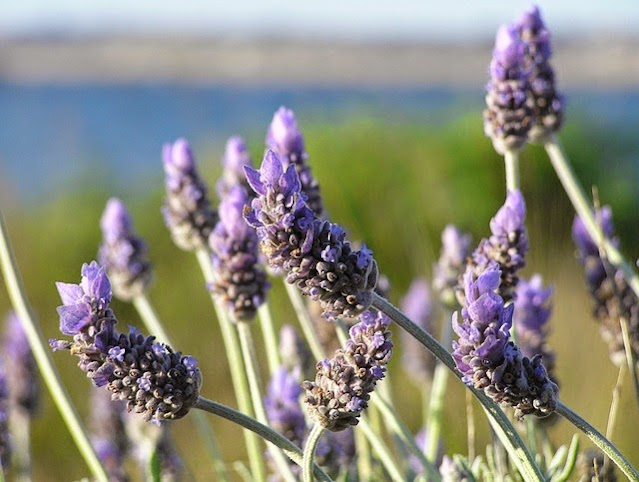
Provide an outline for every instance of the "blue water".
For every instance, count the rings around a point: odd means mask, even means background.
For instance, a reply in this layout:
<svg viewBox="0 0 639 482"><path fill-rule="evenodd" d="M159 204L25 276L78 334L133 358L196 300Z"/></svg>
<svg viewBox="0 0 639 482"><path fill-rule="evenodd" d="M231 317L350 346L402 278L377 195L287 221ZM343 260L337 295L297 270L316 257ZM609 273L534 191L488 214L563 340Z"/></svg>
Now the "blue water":
<svg viewBox="0 0 639 482"><path fill-rule="evenodd" d="M480 112L483 100L482 90L464 91L439 88L265 88L223 86L193 87L167 85L151 86L109 86L101 85L61 86L49 85L27 86L0 83L0 188L10 189L15 196L24 200L41 199L72 183L80 175L89 176L93 173L125 189L143 185L152 177L159 176L159 152L163 143L181 136L189 138L198 152L211 152L212 147L219 150L226 137L237 133L261 140L273 113L281 104L295 109L301 123L337 120L342 121L367 115L389 123L413 122L440 123L470 111ZM639 92L599 92L577 91L567 93L570 109L592 124L635 133L639 124ZM635 145L629 148L639 154L639 136L635 136Z"/></svg>

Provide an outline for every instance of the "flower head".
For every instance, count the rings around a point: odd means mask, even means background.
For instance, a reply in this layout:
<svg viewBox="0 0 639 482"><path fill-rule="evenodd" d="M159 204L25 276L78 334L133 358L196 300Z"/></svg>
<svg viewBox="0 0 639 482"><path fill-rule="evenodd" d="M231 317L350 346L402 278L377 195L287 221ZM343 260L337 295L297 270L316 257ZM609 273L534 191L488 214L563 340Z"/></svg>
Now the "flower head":
<svg viewBox="0 0 639 482"><path fill-rule="evenodd" d="M274 151L279 155L286 169L289 165L294 165L300 180L302 192L306 194L308 207L320 218L323 214L323 205L318 181L313 177L308 161L308 155L305 149L304 140L293 111L281 106L276 112L269 127L266 139L267 149Z"/></svg>
<svg viewBox="0 0 639 482"><path fill-rule="evenodd" d="M299 398L302 391L299 384L299 370L290 370L282 365L273 375L269 383L266 396L264 402L268 420L270 425L279 433L283 435L297 445L301 447L307 434L306 421L300 405Z"/></svg>
<svg viewBox="0 0 639 482"><path fill-rule="evenodd" d="M301 191L300 180L292 164L285 171L280 157L274 151L268 151L260 169L245 168L248 182L257 195L244 215L249 225L256 229L262 251L266 256L271 267L286 274L286 281L297 286L305 295L320 302L327 318L342 316L350 317L361 313L369 307L372 301L372 290L375 286L378 274L377 265L370 250L364 246L358 251L353 250L342 228L328 221L318 219L306 203L306 197Z"/></svg>
<svg viewBox="0 0 639 482"><path fill-rule="evenodd" d="M259 260L259 247L258 240L255 230L249 226L243 217L243 210L249 199L244 187L236 186L229 191L227 196L220 205L219 211L220 219L210 236L209 243L212 253L212 258L215 269L215 278L210 287L213 293L220 297L227 306L234 319L238 321L249 321L254 318L260 305L264 302L269 286L266 274Z"/></svg>
<svg viewBox="0 0 639 482"><path fill-rule="evenodd" d="M217 184L217 192L219 197L223 199L228 196L230 190L235 186L242 186L249 190L244 173L244 167L253 165L249 151L243 138L239 136L232 136L227 141L224 156L222 160L223 171L222 175Z"/></svg>
<svg viewBox="0 0 639 482"><path fill-rule="evenodd" d="M146 259L146 247L143 241L133 233L131 218L123 202L115 198L111 198L107 203L100 224L103 235L103 242L100 247L98 256L101 265L105 267L112 284L113 290L116 296L124 300L130 300L143 293L149 285L152 275L151 263Z"/></svg>
<svg viewBox="0 0 639 482"><path fill-rule="evenodd" d="M211 207L207 187L197 173L194 156L186 139L178 139L175 143L164 145L163 152L164 169L166 174L166 199L162 210L166 224L176 245L182 249L189 251L195 250L206 246L207 240L217 221L217 216Z"/></svg>
<svg viewBox="0 0 639 482"><path fill-rule="evenodd" d="M433 285L441 301L450 307L456 305L454 290L458 284L458 280L463 273L470 250L471 239L470 235L462 233L458 228L453 225L447 225L443 231L441 236L442 244L441 254L439 259L434 268Z"/></svg>
<svg viewBox="0 0 639 482"><path fill-rule="evenodd" d="M40 394L39 373L31 349L18 317L14 312L10 312L6 319L3 348L7 377L10 405L15 409L21 410L33 416L39 404Z"/></svg>
<svg viewBox="0 0 639 482"><path fill-rule="evenodd" d="M143 414L145 419L158 421L181 418L186 415L198 398L201 381L201 375L194 358L173 351L169 346L157 343L154 336L146 337L131 326L128 334L118 332L116 328L117 320L108 305L111 299L110 283L103 269L93 262L83 265L81 285L58 283L58 289L64 305L57 309L60 316L60 329L63 334L72 336L72 340L51 340L53 349L68 349L79 358L78 365L98 387L105 387L112 393L112 399L126 401L127 410Z"/></svg>
<svg viewBox="0 0 639 482"><path fill-rule="evenodd" d="M315 382L305 381L302 386L306 392L304 400L307 405L307 411L312 420L331 431L340 431L358 423L361 412L367 408L370 395L378 381L384 377L387 364L392 354L391 334L389 330L390 319L381 313L364 312L360 317L360 322L352 326L349 332L349 337L344 348L338 350L331 359L326 359L318 363Z"/></svg>

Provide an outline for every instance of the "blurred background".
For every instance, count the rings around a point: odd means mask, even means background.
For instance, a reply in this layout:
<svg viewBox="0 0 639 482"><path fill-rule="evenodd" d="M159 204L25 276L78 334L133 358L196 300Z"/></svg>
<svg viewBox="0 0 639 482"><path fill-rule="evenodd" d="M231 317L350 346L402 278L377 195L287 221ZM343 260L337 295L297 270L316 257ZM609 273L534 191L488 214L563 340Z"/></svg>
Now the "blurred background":
<svg viewBox="0 0 639 482"><path fill-rule="evenodd" d="M261 160L267 126L275 110L282 104L295 110L331 218L345 226L353 238L367 242L392 285L391 300L398 301L415 275L429 275L440 250L440 231L450 221L473 234L475 242L488 233L488 222L505 197L503 164L483 134L481 113L494 32L530 5L527 1L449 2L406 0L308 2L240 0L233 2L182 1L24 0L0 3L0 204L7 220L28 292L47 338L58 335L56 280L77 282L81 263L94 258L100 238L98 221L107 198L118 195L130 206L138 233L146 239L157 274L150 296L180 350L198 356L205 379L204 396L234 405L214 315L194 258L173 246L161 219L162 186L161 145L183 135L192 142L202 171L212 187L218 174L225 139L236 133L246 137L256 164ZM634 0L614 2L549 0L538 2L554 39L554 66L568 105L562 140L585 187L597 186L602 203L612 205L623 249L631 260L639 256L639 4ZM599 336L570 235L573 212L541 148L532 146L521 155L522 187L527 203L531 250L525 276L538 271L555 289L551 342L557 352L562 399L604 432L616 371ZM87 471L47 394L34 426L35 480L75 480ZM612 440L639 465L639 418L628 378L621 391L621 418ZM463 387L453 380L446 401L444 437L447 451L466 453ZM186 421L176 424L177 444L195 480L211 480L203 449L191 441L193 425ZM419 390L398 373L393 385L403 418L417 432L420 422ZM89 383L65 352L54 356L83 415L87 415ZM245 458L240 431L224 421L211 420L229 460ZM273 293L276 324L293 321L293 314L277 282ZM573 429L562 422L550 429L554 443L568 443ZM132 307L114 302L120 321L140 325ZM489 440L485 420L479 416L480 448ZM0 288L0 316L10 308L6 290ZM391 365L391 372L402 371L399 356Z"/></svg>

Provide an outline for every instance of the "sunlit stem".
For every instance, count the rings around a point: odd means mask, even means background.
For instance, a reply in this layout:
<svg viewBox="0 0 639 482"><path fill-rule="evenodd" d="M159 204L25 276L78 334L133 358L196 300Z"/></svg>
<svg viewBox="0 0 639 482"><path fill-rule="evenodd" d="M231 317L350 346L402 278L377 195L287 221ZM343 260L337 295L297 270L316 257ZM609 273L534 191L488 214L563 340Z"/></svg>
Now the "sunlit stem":
<svg viewBox="0 0 639 482"><path fill-rule="evenodd" d="M313 482L314 479L313 474L313 469L314 457L317 446L324 429L321 425L315 423L307 439L303 455L303 478L304 482Z"/></svg>

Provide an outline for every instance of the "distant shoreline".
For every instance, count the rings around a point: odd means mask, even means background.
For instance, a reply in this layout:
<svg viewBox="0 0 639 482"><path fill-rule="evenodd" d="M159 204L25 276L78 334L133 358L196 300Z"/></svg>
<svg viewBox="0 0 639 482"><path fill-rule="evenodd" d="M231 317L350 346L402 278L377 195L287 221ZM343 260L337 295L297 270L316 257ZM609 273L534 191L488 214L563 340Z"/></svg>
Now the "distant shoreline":
<svg viewBox="0 0 639 482"><path fill-rule="evenodd" d="M246 40L226 41L210 39L104 38L97 37L53 40L0 38L0 81L15 83L54 83L63 85L82 83L119 84L144 84L165 83L202 86L214 84L226 84L238 86L273 86L282 85L306 87L336 86L341 87L413 87L446 86L453 88L477 88L487 81L486 73L492 47L488 42L476 45L432 44L366 44L279 40L250 41ZM639 89L639 39L590 38L557 43L553 60L561 86L604 90Z"/></svg>

